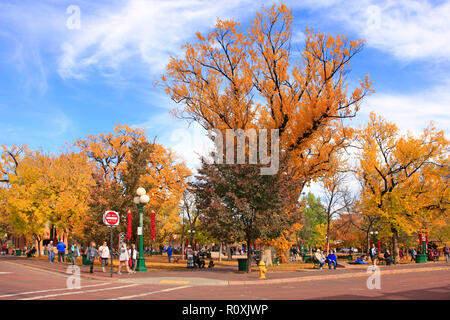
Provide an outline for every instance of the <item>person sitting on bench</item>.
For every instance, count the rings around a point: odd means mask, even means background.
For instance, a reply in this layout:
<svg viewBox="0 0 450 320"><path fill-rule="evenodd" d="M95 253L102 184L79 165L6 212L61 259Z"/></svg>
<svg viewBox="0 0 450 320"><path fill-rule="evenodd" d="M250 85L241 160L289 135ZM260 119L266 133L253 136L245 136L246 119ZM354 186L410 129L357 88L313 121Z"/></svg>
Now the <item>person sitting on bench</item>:
<svg viewBox="0 0 450 320"><path fill-rule="evenodd" d="M319 264L319 270L322 269L323 265L324 265L326 260L323 254L322 254L320 249L317 249L316 253L314 254L314 258L316 259Z"/></svg>
<svg viewBox="0 0 450 320"><path fill-rule="evenodd" d="M336 255L335 255L333 250L331 250L327 257L328 265L329 265L329 269L331 269L331 265L333 264L335 270L337 266L337 260Z"/></svg>
<svg viewBox="0 0 450 320"><path fill-rule="evenodd" d="M194 265L200 267L198 268L203 268L205 267L205 263L204 259L201 258L197 251L195 251L194 254Z"/></svg>
<svg viewBox="0 0 450 320"><path fill-rule="evenodd" d="M31 249L26 253L27 257L28 258L33 257L36 252L36 251L35 247L31 247L33 248Z"/></svg>

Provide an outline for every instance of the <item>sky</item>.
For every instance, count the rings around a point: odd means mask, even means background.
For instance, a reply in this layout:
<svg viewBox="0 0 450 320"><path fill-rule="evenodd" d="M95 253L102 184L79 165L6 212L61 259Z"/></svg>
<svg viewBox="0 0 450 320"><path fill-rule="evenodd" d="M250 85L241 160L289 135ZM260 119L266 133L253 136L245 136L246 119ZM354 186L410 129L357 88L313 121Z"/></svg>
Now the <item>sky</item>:
<svg viewBox="0 0 450 320"><path fill-rule="evenodd" d="M170 56L181 57L182 45L193 40L197 31L205 33L213 28L216 18L233 19L245 26L250 23L256 12L280 1L220 0L211 1L195 0L111 0L105 1L49 0L45 1L23 0L0 0L0 144L27 144L30 148L59 152L62 147L90 134L110 132L116 124L125 124L135 127L145 127L148 136L171 148L193 168L198 167L198 156L208 143L200 127L172 117L169 112L175 105L160 87L154 85L164 71ZM283 2L293 11L293 44L301 48L306 27L320 32L345 35L352 39L366 39L365 49L353 59L348 79L350 88L368 73L376 93L367 98L352 125L357 126L367 122L369 113L373 111L396 123L403 132L419 133L432 121L448 135L450 124L450 2L438 0L430 1L390 1L299 0Z"/></svg>

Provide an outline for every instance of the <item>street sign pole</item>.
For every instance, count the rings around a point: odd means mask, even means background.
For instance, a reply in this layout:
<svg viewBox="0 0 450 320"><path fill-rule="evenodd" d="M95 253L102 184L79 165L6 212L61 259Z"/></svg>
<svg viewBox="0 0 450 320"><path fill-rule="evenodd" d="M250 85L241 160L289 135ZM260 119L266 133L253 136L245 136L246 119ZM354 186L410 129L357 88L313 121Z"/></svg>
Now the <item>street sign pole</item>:
<svg viewBox="0 0 450 320"><path fill-rule="evenodd" d="M110 276L112 279L113 269L113 227L119 225L120 220L120 216L118 212L112 211L106 211L103 216L103 221L105 225L107 225L110 229L110 264L111 262L110 271Z"/></svg>
<svg viewBox="0 0 450 320"><path fill-rule="evenodd" d="M110 226L110 265L111 263L110 270L110 276L112 279L113 273L113 226Z"/></svg>

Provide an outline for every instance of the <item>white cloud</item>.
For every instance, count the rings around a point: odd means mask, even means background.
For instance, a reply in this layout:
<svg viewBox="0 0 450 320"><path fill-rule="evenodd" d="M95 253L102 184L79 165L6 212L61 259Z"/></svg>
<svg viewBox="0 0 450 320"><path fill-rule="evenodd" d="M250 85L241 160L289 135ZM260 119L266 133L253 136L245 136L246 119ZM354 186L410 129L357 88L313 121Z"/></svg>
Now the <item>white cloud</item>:
<svg viewBox="0 0 450 320"><path fill-rule="evenodd" d="M217 18L230 18L235 16L253 13L251 1L242 1L234 0L214 2L197 0L177 1L154 1L132 0L124 3L122 7L113 9L104 6L102 12L85 10L81 5L81 28L62 44L62 55L59 61L59 73L64 78L82 78L91 69L104 73L115 72L120 69L121 65L132 60L134 66L143 63L153 73L161 73L168 61L169 56L179 54L182 45L198 31L203 31L212 28ZM245 11L236 11L236 9L246 7Z"/></svg>
<svg viewBox="0 0 450 320"><path fill-rule="evenodd" d="M200 156L207 156L213 147L212 141L207 137L206 132L201 126L196 123L187 124L186 121L174 118L165 113L151 116L143 123L134 125L134 127L146 128L148 139L152 141L155 136L157 137L156 141L162 144L176 153L176 155L186 162L187 166L194 172L200 167Z"/></svg>
<svg viewBox="0 0 450 320"><path fill-rule="evenodd" d="M450 125L450 93L448 85L438 85L426 91L404 94L395 94L377 93L367 98L366 102L359 115L359 120L368 120L368 115L370 111L374 111L375 113L384 117L395 124L404 132L408 130L415 134L419 133L433 121L437 128L443 130L448 136Z"/></svg>
<svg viewBox="0 0 450 320"><path fill-rule="evenodd" d="M344 23L367 41L367 45L388 52L398 58L410 61L416 59L431 58L441 60L449 60L450 54L450 2L444 1L439 4L432 4L428 1L422 0L411 1L407 0L394 1L390 0L376 1L365 0L352 3L340 3L336 8L338 13L333 18Z"/></svg>

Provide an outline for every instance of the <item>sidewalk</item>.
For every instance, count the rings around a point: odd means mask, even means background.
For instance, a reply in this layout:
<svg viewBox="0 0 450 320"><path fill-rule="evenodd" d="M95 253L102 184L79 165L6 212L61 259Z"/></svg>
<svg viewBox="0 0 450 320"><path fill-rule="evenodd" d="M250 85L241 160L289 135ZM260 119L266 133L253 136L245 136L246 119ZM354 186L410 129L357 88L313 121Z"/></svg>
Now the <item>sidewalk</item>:
<svg viewBox="0 0 450 320"><path fill-rule="evenodd" d="M89 266L79 265L80 273L83 278L107 281L115 281L145 284L177 284L200 285L247 285L284 283L319 280L336 279L367 276L367 267L370 265L360 265L330 270L327 267L321 270L315 269L302 269L290 271L279 271L273 272L269 269L266 280L259 280L259 272L253 271L249 273L237 271L237 266L221 266L210 269L195 269L155 270L148 266L148 272L138 272L129 276L126 272L121 275L117 275L117 267L114 267L114 272L112 278L110 277L109 268L107 268L107 272L103 273L97 264L94 268L94 274L89 273ZM39 259L28 259L23 257L1 256L0 261L13 264L17 264L42 271L64 275L69 275L66 269L71 265L67 263L49 263L48 261ZM443 262L431 262L423 264L403 264L388 266L379 266L382 274L393 274L415 272L425 272L443 270L450 271L450 264Z"/></svg>

